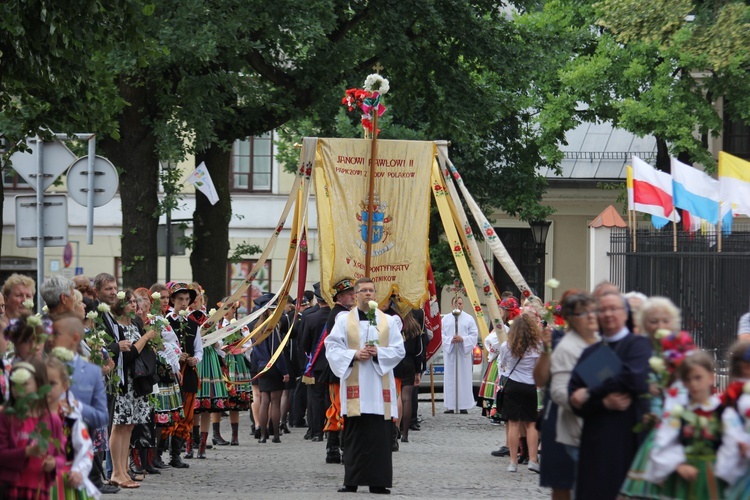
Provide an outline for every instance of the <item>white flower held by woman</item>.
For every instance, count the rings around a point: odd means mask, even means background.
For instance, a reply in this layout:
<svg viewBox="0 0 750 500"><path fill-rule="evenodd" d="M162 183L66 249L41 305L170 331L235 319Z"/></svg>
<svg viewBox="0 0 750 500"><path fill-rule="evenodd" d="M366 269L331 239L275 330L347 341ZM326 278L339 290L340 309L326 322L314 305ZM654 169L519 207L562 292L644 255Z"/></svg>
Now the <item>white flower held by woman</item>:
<svg viewBox="0 0 750 500"><path fill-rule="evenodd" d="M71 362L74 358L74 352L64 347L58 347L52 348L51 355L59 359L64 362Z"/></svg>
<svg viewBox="0 0 750 500"><path fill-rule="evenodd" d="M380 74L374 73L376 74L370 74L366 79L364 83L364 89L369 91L376 92L382 95L386 94L389 90L389 83L388 79L383 78Z"/></svg>
<svg viewBox="0 0 750 500"><path fill-rule="evenodd" d="M44 314L48 314L49 313L49 309L47 305L45 305L44 307L43 305L42 311Z"/></svg>
<svg viewBox="0 0 750 500"><path fill-rule="evenodd" d="M97 308L98 310L99 311L105 313L110 312L110 308L108 304L104 303L100 303Z"/></svg>
<svg viewBox="0 0 750 500"><path fill-rule="evenodd" d="M98 319L98 313L95 311L91 311L86 314L86 318L90 320L95 320L97 317Z"/></svg>
<svg viewBox="0 0 750 500"><path fill-rule="evenodd" d="M215 308L211 308L208 312L208 316L210 317L214 315L215 314L217 310Z"/></svg>
<svg viewBox="0 0 750 500"><path fill-rule="evenodd" d="M655 333L654 334L655 338L659 340L663 339L667 337L671 334L670 330L666 329L657 329Z"/></svg>
<svg viewBox="0 0 750 500"><path fill-rule="evenodd" d="M14 370L13 371L9 379L15 384L22 385L26 383L32 376L31 372L25 368L21 367Z"/></svg>
<svg viewBox="0 0 750 500"><path fill-rule="evenodd" d="M117 296L117 299L122 300L124 300L126 297L126 293L123 291L119 291L116 296Z"/></svg>
<svg viewBox="0 0 750 500"><path fill-rule="evenodd" d="M649 365L651 369L658 373L666 371L666 364L663 359L659 357L654 356L649 359Z"/></svg>
<svg viewBox="0 0 750 500"><path fill-rule="evenodd" d="M29 326L36 327L41 325L42 324L41 319L38 315L32 315L34 316L29 316L26 321Z"/></svg>
<svg viewBox="0 0 750 500"><path fill-rule="evenodd" d="M30 310L34 308L34 304L33 300L28 299L22 302L23 307Z"/></svg>
<svg viewBox="0 0 750 500"><path fill-rule="evenodd" d="M160 292L154 292L151 296L152 299L155 300L161 300L161 296Z"/></svg>

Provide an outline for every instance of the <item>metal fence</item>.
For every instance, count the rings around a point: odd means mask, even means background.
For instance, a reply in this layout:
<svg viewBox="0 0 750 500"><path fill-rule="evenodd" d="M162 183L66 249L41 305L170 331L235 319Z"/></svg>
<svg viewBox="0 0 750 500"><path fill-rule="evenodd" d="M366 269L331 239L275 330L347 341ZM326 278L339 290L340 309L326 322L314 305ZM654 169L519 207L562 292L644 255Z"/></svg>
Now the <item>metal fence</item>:
<svg viewBox="0 0 750 500"><path fill-rule="evenodd" d="M674 251L674 237L671 225L659 231L651 227L639 226L635 237L636 249L633 248L633 238L630 229L617 229L612 232L610 248L611 263L610 280L625 291L638 291L650 296L661 295L669 298L682 310L682 327L693 335L697 345L715 356L721 387L726 384L726 352L735 340L739 317L750 310L750 227L734 225L732 235L722 235L721 242L722 252L718 251L719 240L716 233L687 233L677 230L677 252Z"/></svg>

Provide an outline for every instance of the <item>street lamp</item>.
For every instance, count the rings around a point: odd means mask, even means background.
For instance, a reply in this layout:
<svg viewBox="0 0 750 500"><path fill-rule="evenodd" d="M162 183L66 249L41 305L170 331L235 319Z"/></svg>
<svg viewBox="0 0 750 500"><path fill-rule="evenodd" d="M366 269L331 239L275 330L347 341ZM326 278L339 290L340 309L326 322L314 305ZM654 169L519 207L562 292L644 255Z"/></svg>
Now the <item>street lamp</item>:
<svg viewBox="0 0 750 500"><path fill-rule="evenodd" d="M532 232L532 237L537 248L537 253L544 254L544 249L551 221L541 220L533 220L528 222Z"/></svg>

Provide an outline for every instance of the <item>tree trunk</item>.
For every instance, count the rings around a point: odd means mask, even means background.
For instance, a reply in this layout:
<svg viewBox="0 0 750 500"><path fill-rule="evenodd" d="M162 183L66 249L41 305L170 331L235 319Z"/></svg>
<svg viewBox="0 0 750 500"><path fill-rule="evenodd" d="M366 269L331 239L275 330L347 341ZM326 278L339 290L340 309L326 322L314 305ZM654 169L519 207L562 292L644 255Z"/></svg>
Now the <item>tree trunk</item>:
<svg viewBox="0 0 750 500"><path fill-rule="evenodd" d="M148 287L157 281L157 240L158 214L159 159L156 150L156 138L151 126L157 108L154 101L155 92L145 86L136 86L124 81L120 84L120 95L130 104L124 110L118 121L121 138L117 140L108 138L100 141L99 145L109 160L118 168L120 175L120 191L122 207L122 229L121 244L122 278L125 287Z"/></svg>
<svg viewBox="0 0 750 500"><path fill-rule="evenodd" d="M2 176L4 173L4 169L0 168L0 258L2 255L2 237L1 237L4 226L3 220L4 214L4 200L5 202L4 193L4 185L2 181Z"/></svg>
<svg viewBox="0 0 750 500"><path fill-rule="evenodd" d="M656 139L657 150L656 163L655 167L659 170L663 171L667 173L671 173L671 162L670 158L669 149L666 140L663 139L657 136Z"/></svg>
<svg viewBox="0 0 750 500"><path fill-rule="evenodd" d="M194 243L190 258L194 281L200 283L208 297L207 308L211 308L227 294L227 271L229 247L229 224L232 213L229 189L229 175L231 156L231 150L224 150L215 144L196 155L196 166L205 161L220 200L212 206L206 197L196 189L196 208L193 218Z"/></svg>

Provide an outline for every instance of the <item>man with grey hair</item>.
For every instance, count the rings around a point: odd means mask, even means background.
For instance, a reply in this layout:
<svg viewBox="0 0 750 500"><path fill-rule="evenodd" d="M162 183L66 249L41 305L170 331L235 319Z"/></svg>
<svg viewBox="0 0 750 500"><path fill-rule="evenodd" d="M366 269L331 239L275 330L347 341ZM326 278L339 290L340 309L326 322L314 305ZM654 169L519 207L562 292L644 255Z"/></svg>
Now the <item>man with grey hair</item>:
<svg viewBox="0 0 750 500"><path fill-rule="evenodd" d="M72 311L75 302L74 291L74 282L70 279L61 275L52 275L45 279L40 288L41 295L48 309L48 314L53 318L67 312Z"/></svg>

